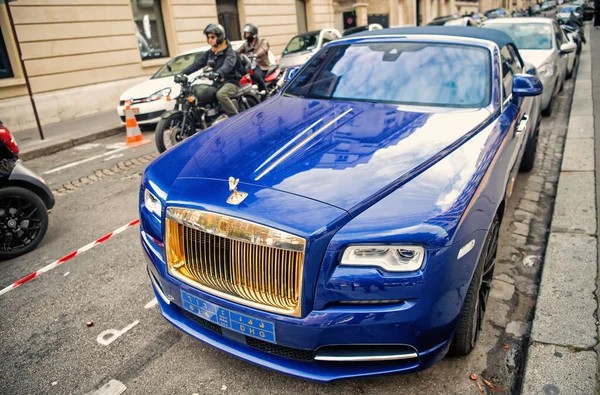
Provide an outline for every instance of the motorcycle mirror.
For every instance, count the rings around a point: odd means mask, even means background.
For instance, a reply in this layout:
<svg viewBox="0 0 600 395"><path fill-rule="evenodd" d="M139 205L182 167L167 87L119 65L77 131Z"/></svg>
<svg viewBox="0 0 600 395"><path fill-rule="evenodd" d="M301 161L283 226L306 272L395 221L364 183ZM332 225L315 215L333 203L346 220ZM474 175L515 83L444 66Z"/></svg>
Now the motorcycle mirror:
<svg viewBox="0 0 600 395"><path fill-rule="evenodd" d="M210 59L212 60L208 60L207 65L212 68L214 68L216 64L214 60Z"/></svg>

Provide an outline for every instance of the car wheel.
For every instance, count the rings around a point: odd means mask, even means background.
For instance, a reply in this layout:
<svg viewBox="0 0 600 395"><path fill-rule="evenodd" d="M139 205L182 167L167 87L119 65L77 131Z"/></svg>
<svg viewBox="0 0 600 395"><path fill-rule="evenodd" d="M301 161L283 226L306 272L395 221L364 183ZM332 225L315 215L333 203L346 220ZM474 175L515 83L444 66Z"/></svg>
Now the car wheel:
<svg viewBox="0 0 600 395"><path fill-rule="evenodd" d="M498 238L500 223L498 216L496 214L486 237L485 243L480 256L464 302L463 308L459 317L457 327L450 349L451 354L457 356L464 356L469 354L474 348L482 330L484 315L487 308L487 303L491 289L496 259L498 244Z"/></svg>
<svg viewBox="0 0 600 395"><path fill-rule="evenodd" d="M553 94L548 105L545 109L542 109L541 114L546 117L552 115L552 109L554 98Z"/></svg>
<svg viewBox="0 0 600 395"><path fill-rule="evenodd" d="M535 131L534 136L531 137L526 144L523 156L521 162L519 170L523 172L528 172L532 170L534 166L537 149L538 138L539 132L539 125Z"/></svg>
<svg viewBox="0 0 600 395"><path fill-rule="evenodd" d="M40 197L31 191L24 188L12 186L0 189L0 260L5 260L14 258L24 254L36 248L44 237L48 227L48 214L46 206Z"/></svg>
<svg viewBox="0 0 600 395"><path fill-rule="evenodd" d="M560 87L558 92L561 93L563 91L565 79L566 79L566 75L565 73L565 78L561 78L561 82Z"/></svg>

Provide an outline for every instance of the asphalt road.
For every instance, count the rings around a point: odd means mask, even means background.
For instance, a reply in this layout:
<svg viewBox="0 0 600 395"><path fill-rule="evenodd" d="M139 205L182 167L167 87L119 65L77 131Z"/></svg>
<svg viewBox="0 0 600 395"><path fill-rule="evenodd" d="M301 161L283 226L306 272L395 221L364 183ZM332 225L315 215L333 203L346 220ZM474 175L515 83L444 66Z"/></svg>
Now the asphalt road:
<svg viewBox="0 0 600 395"><path fill-rule="evenodd" d="M483 334L475 351L466 358L446 358L431 369L419 374L320 384L300 380L259 368L220 352L181 333L161 317L146 272L137 226L132 227L20 287L0 296L0 394L69 394L78 393L115 394L126 386L126 394L295 394L299 393L479 394L479 390L469 376L476 372L511 394L519 388L530 321L532 317L539 274L539 256L543 255L570 103L574 83L568 82L563 93L555 103L554 116L543 119L540 139L541 145L535 171L519 176L502 225L496 279ZM137 200L141 173L145 165L135 160L88 183L71 183L135 157L141 157L156 151L153 144L114 153L110 152L124 137L117 137L31 161L26 164L42 174L58 193L56 207L51 211L49 232L38 249L20 258L0 263L0 289L137 218ZM526 231L515 225L530 197L534 203ZM106 392L96 392L108 383ZM123 155L104 160L116 154Z"/></svg>

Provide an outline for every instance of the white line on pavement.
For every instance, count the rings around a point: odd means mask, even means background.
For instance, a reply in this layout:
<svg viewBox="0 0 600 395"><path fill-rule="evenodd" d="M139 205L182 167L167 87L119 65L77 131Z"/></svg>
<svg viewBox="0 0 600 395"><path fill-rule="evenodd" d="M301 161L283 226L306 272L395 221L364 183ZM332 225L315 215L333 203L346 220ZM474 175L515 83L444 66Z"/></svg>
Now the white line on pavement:
<svg viewBox="0 0 600 395"><path fill-rule="evenodd" d="M119 395L125 391L127 387L121 382L112 378L108 383L104 385L94 392L92 395Z"/></svg>
<svg viewBox="0 0 600 395"><path fill-rule="evenodd" d="M154 298L143 307L146 309L148 309L153 307L158 304L158 302L156 298Z"/></svg>
<svg viewBox="0 0 600 395"><path fill-rule="evenodd" d="M119 147L121 148L116 148L102 154L93 156L88 158L73 162L54 168L43 173L45 175L54 173L73 167L77 166L83 163L89 162L103 157L108 155L112 155L118 152L128 149L128 147Z"/></svg>

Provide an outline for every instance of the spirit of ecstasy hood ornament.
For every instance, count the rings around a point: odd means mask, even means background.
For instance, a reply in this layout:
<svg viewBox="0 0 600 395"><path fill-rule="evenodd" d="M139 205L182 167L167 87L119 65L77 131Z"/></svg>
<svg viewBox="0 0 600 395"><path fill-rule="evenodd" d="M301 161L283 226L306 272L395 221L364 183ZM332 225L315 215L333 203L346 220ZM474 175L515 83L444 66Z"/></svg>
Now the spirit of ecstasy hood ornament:
<svg viewBox="0 0 600 395"><path fill-rule="evenodd" d="M229 204L236 205L240 204L247 196L249 194L245 192L241 192L237 191L237 186L239 182L239 179L235 179L234 177L229 177L229 189L233 193L228 197L227 202Z"/></svg>

